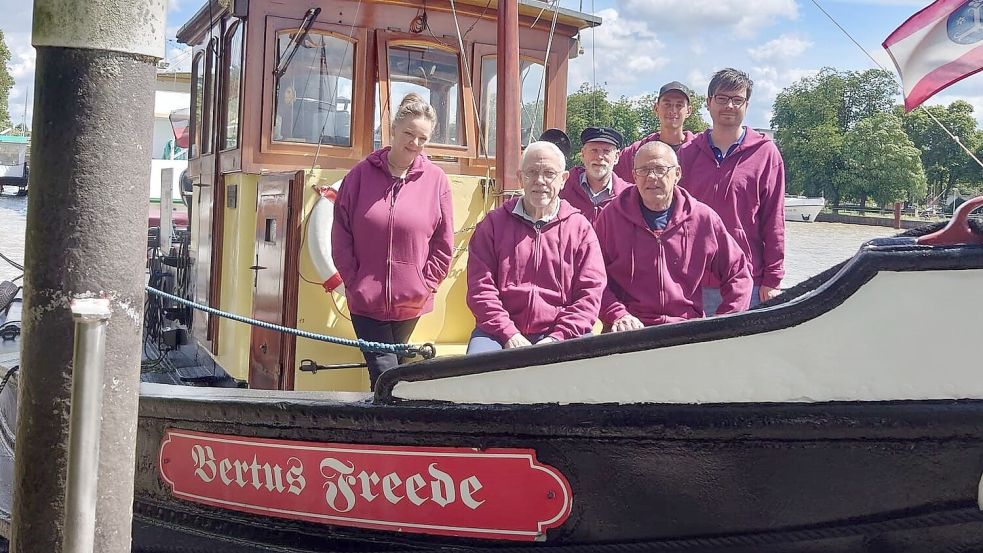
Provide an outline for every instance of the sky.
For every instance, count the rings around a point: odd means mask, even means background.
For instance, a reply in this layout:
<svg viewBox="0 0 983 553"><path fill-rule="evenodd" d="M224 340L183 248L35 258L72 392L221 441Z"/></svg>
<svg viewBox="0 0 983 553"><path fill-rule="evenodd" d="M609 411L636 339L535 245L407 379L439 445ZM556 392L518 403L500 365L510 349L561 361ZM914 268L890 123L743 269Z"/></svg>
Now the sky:
<svg viewBox="0 0 983 553"><path fill-rule="evenodd" d="M582 33L583 54L570 63L569 89L574 92L583 82L595 82L608 90L611 98L634 97L655 92L667 81L678 80L704 94L712 72L725 67L736 67L749 73L755 84L745 123L755 127L768 127L774 98L784 87L827 66L842 70L863 70L875 67L874 62L830 21L814 3L818 2L879 63L894 74L894 66L880 44L894 29L929 2L916 0L589 0L560 0L561 7L592 13L604 19L600 27ZM34 83L35 54L30 41L32 3L21 0L0 0L0 28L13 55L9 69L15 80L8 107L14 124L23 121L26 95L28 99L27 118L31 118ZM174 40L177 29L204 4L204 0L170 0L168 5L166 61L172 69L188 70L191 55ZM960 98L973 104L977 118L983 123L983 72L952 86L929 100L926 104L947 104Z"/></svg>

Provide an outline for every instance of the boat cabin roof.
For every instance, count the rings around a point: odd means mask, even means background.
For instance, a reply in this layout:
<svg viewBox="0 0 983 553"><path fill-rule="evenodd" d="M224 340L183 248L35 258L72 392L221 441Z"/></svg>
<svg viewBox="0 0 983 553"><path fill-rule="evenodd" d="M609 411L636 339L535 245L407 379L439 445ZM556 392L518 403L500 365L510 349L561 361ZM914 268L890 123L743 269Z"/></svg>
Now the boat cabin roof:
<svg viewBox="0 0 983 553"><path fill-rule="evenodd" d="M557 17L557 24L581 29L598 26L603 21L599 17L581 12L564 8L553 10L548 3L537 0L518 0L520 16L551 19L555 10ZM225 10L220 0L210 0L202 5L195 15L178 30L177 37L179 42L192 46L196 38L207 31L209 21L215 21ZM451 4L446 0L427 3L421 1L405 0L365 0L365 3L411 5L418 5L422 8L437 8L446 7ZM499 0L457 0L455 4L478 7L493 13L497 12ZM247 16L250 0L231 0L230 7L233 14L239 17ZM306 3L296 2L297 9L309 7ZM312 1L309 5L315 7L322 2Z"/></svg>
<svg viewBox="0 0 983 553"><path fill-rule="evenodd" d="M192 101L189 131L189 175L192 179L209 172L258 174L295 171L307 168L346 169L391 140L391 116L406 93L418 93L436 109L437 121L426 153L451 174L488 176L496 165L497 0L311 0L305 3L274 0L210 0L178 31L178 40L192 46ZM579 31L600 24L600 18L533 0L519 0L520 142L535 140L547 128L565 128L568 62L579 54Z"/></svg>

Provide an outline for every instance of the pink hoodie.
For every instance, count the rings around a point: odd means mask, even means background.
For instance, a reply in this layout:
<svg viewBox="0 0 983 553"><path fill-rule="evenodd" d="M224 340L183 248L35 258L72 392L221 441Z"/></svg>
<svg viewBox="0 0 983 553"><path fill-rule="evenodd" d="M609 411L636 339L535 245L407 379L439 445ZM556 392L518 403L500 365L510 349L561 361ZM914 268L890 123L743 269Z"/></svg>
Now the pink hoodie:
<svg viewBox="0 0 983 553"><path fill-rule="evenodd" d="M601 214L595 226L605 261L608 277L608 285L603 296L600 318L607 325L630 313L647 326L704 317L701 282L710 273L720 281L723 300L717 313L724 314L742 311L748 308L752 286L747 260L734 240L729 236L720 219L709 207L697 201L684 190L676 185L673 194L672 211L666 228L661 231L650 230L643 217L638 189L634 187L623 193Z"/></svg>
<svg viewBox="0 0 983 553"><path fill-rule="evenodd" d="M388 168L389 147L371 153L345 176L336 199L332 232L333 259L344 282L350 313L382 321L400 321L417 317L432 310L434 293L447 274L452 255L453 241L452 205L448 180L443 171L421 154L415 159L404 179L393 177Z"/></svg>
<svg viewBox="0 0 983 553"><path fill-rule="evenodd" d="M561 200L558 216L538 229L530 222L512 212L520 198L515 198L489 213L477 227L469 245L467 303L475 316L477 328L503 344L518 332L524 335L546 334L557 340L569 339L590 333L597 316L602 293L606 282L603 261L596 236L589 222L565 201Z"/></svg>
<svg viewBox="0 0 983 553"><path fill-rule="evenodd" d="M636 153L644 144L660 140L660 133L656 132L646 136L623 149L620 155L619 161L614 168L614 172L628 183L634 183L633 169L634 157ZM692 141L697 135L687 130L683 130L684 140L683 145Z"/></svg>
<svg viewBox="0 0 983 553"><path fill-rule="evenodd" d="M785 177L783 158L775 145L765 134L748 128L744 141L718 165L710 144L710 129L683 146L678 153L682 176L678 185L683 187L694 197L714 209L750 261L754 284L778 288L784 275L784 240L785 232L784 209ZM713 286L719 284L711 278L706 284ZM730 144L719 146L726 151Z"/></svg>
<svg viewBox="0 0 983 553"><path fill-rule="evenodd" d="M610 198L595 206L581 183L581 179L585 172L585 167L579 166L570 170L570 174L559 195L561 199L565 200L582 213L592 225L595 221L601 210L611 203L623 190L633 185L625 181L612 172L611 178L612 194Z"/></svg>

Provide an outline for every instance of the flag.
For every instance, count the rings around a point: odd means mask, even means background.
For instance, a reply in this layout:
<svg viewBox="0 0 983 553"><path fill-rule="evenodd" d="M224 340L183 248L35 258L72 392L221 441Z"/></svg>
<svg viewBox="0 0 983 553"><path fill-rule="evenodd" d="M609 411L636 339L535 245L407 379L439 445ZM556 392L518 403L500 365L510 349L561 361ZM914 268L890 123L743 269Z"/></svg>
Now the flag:
<svg viewBox="0 0 983 553"><path fill-rule="evenodd" d="M911 17L891 34L883 43L883 47L888 51L901 77L906 111L910 111L944 88L983 69L983 0L937 0Z"/></svg>

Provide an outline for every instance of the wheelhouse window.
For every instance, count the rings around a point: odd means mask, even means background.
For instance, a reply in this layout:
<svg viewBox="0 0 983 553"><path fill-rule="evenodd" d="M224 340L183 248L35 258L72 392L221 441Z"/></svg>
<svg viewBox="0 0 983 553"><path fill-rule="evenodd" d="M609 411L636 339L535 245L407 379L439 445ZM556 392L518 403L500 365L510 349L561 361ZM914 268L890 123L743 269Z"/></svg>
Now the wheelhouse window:
<svg viewBox="0 0 983 553"><path fill-rule="evenodd" d="M458 146L465 144L463 124L464 119L462 111L463 106L459 59L456 53L423 45L399 44L388 46L389 97L391 104L388 111L391 115L395 114L401 100L409 93L415 92L432 105L437 115L437 125L431 138L431 143Z"/></svg>
<svg viewBox="0 0 983 553"><path fill-rule="evenodd" d="M227 88L225 99L224 127L222 137L222 150L231 150L237 148L239 144L239 122L243 60L243 24L236 23L232 30L228 34L225 50L227 58L225 66L225 74L223 80L226 84Z"/></svg>
<svg viewBox="0 0 983 553"><path fill-rule="evenodd" d="M218 50L218 39L212 38L209 43L206 53L206 62L204 86L204 95L201 131L202 154L211 154L214 150L214 135L213 128L215 108L215 92Z"/></svg>
<svg viewBox="0 0 983 553"><path fill-rule="evenodd" d="M543 132L546 102L545 83L544 74L545 68L543 64L529 59L521 58L519 64L521 103L521 143L524 148L531 141L535 141ZM481 127L489 157L495 157L496 131L497 63L496 56L483 56L481 67L480 115Z"/></svg>
<svg viewBox="0 0 983 553"><path fill-rule="evenodd" d="M204 56L200 53L194 57L193 66L193 114L192 133L190 139L190 158L196 158L200 156L200 147L202 132L203 106L204 92Z"/></svg>
<svg viewBox="0 0 983 553"><path fill-rule="evenodd" d="M334 145L348 147L352 145L351 126L352 118L351 107L352 101L355 42L329 33L311 31L303 37L297 29L278 31L275 82L275 100L273 130L273 140L279 142Z"/></svg>

